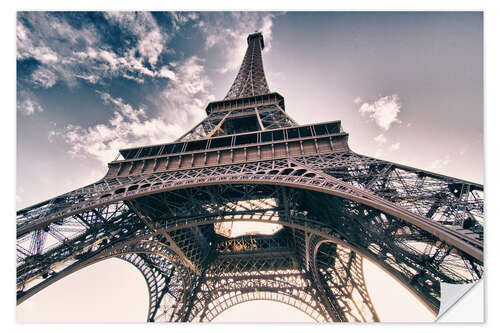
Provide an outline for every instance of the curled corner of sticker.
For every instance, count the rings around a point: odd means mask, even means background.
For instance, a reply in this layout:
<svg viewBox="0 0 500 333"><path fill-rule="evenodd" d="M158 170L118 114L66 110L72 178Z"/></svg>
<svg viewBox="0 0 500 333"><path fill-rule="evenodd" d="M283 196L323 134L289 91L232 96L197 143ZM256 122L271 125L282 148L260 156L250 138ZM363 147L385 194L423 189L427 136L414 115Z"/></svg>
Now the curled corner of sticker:
<svg viewBox="0 0 500 333"><path fill-rule="evenodd" d="M483 293L483 279L476 282L465 284L457 284L441 283L441 299L440 310L436 318L436 322L484 322L483 311L483 304L484 300Z"/></svg>

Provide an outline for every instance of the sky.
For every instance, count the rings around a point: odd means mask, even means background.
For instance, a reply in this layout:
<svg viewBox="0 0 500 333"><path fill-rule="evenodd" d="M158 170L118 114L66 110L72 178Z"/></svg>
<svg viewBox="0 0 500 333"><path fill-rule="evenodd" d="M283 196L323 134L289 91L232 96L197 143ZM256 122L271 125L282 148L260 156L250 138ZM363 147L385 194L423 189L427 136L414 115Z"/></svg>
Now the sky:
<svg viewBox="0 0 500 333"><path fill-rule="evenodd" d="M168 142L176 139L204 118L204 107L211 101L223 99L235 77L246 48L246 36L257 30L262 32L265 42L263 57L265 72L270 89L284 95L287 113L301 124L339 120L349 136L350 148L355 152L479 183L484 182L483 149L483 16L476 12L370 12L139 12L75 12L69 13L19 12L16 24L17 50L16 207L19 209L96 181L105 174L106 164L115 158L120 148Z"/></svg>

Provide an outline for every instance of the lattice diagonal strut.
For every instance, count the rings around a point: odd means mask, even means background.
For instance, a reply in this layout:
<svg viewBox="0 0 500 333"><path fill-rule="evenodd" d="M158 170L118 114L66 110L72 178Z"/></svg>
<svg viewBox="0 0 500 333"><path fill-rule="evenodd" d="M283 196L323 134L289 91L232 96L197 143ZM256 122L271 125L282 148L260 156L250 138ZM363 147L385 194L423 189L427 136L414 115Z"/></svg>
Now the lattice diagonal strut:
<svg viewBox="0 0 500 333"><path fill-rule="evenodd" d="M434 313L439 313L441 282L465 283L480 280L483 270L483 189L481 185L354 153L347 144L348 135L342 129L340 121L300 126L285 113L284 98L277 93L270 93L264 75L261 56L262 36L258 33L249 36L247 53L237 77L225 100L210 103L206 108L207 118L174 143L120 150L121 159L110 162L107 175L97 182L17 212L17 299L20 303L62 278L98 261L117 256L137 267L144 276L149 292L148 321L210 321L232 305L253 300L273 300L296 307L317 321L379 321L378 316L369 296L364 279L362 258L371 260L404 285ZM234 222L258 222L279 225L280 230L271 235L245 235L229 239L230 232L220 233Z"/></svg>
<svg viewBox="0 0 500 333"><path fill-rule="evenodd" d="M266 94L270 92L266 80L262 60L261 51L264 47L264 43L262 35L259 33L248 35L248 47L241 66L236 78L225 98L226 100Z"/></svg>

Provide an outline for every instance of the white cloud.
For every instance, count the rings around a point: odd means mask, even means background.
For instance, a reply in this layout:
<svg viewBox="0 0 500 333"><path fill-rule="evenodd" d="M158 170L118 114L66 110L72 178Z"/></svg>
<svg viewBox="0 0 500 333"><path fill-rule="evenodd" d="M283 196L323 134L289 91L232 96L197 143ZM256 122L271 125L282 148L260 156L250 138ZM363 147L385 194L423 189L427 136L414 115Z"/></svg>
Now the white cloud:
<svg viewBox="0 0 500 333"><path fill-rule="evenodd" d="M50 140L60 138L70 146L70 155L76 156L82 155L94 158L105 164L111 161L117 154L119 149L136 146L165 143L172 141L186 132L196 122L201 120L204 116L204 108L214 97L208 92L212 82L206 76L202 60L196 57L191 57L183 62L172 65L173 69L172 74L176 79L169 82L166 88L160 93L157 103L161 115L150 119L145 109L132 107L121 98L116 98L104 91L96 91L105 105L111 105L114 110L112 118L106 124L99 124L85 128L80 126L70 125L61 131L52 131L49 135Z"/></svg>
<svg viewBox="0 0 500 333"><path fill-rule="evenodd" d="M275 13L266 13L266 14L254 12L231 12L226 15L220 16L206 16L202 18L208 22L200 21L197 25L204 34L205 42L205 47L210 48L215 46L219 46L224 49L223 58L224 56L224 65L218 70L223 73L230 71L237 70L241 64L243 58L247 47L247 43L246 38L248 34L258 30L263 34L265 45L264 53L270 51L272 44L272 35L273 19L278 15Z"/></svg>
<svg viewBox="0 0 500 333"><path fill-rule="evenodd" d="M20 112L26 115L31 115L37 112L43 112L43 108L42 107L36 100L30 99L26 99L18 103L17 107Z"/></svg>
<svg viewBox="0 0 500 333"><path fill-rule="evenodd" d="M437 159L433 161L429 164L428 169L431 171L439 173L443 173L447 171L446 168L446 166L450 164L451 160L450 156L448 155L447 155L442 158L438 159Z"/></svg>
<svg viewBox="0 0 500 333"><path fill-rule="evenodd" d="M400 149L400 143L398 142L393 144L392 144L389 149L391 151L396 151Z"/></svg>
<svg viewBox="0 0 500 333"><path fill-rule="evenodd" d="M354 104L360 104L362 101L361 97L358 96L353 100Z"/></svg>
<svg viewBox="0 0 500 333"><path fill-rule="evenodd" d="M99 124L90 127L84 128L80 126L69 125L62 131L51 131L48 138L52 140L57 137L61 138L71 147L69 153L74 157L83 155L86 157L90 156L105 164L113 160L120 149L133 146L147 145L171 141L183 134L183 129L175 124L170 124L160 118L155 118L147 119L144 109L135 109L120 98L114 98L107 93L98 91L105 104L110 104L114 106L114 110L113 117L105 124Z"/></svg>
<svg viewBox="0 0 500 333"><path fill-rule="evenodd" d="M205 115L203 110L210 101L215 100L215 96L209 93L212 83L206 74L203 64L203 60L195 56L193 56L180 63L170 64L174 69L175 80L169 81L168 85L161 93L157 102L165 117L178 123L188 128L197 122L201 121Z"/></svg>
<svg viewBox="0 0 500 333"><path fill-rule="evenodd" d="M205 22L202 20L200 20L194 24L193 27L198 28L203 28L205 26Z"/></svg>
<svg viewBox="0 0 500 333"><path fill-rule="evenodd" d="M164 42L163 41L162 35L159 30L155 30L150 32L139 42L138 47L139 52L148 59L149 63L154 66L158 59L158 57L162 51Z"/></svg>
<svg viewBox="0 0 500 333"><path fill-rule="evenodd" d="M97 83L99 81L99 77L96 75L76 75L76 77L80 78L89 82L93 84Z"/></svg>
<svg viewBox="0 0 500 333"><path fill-rule="evenodd" d="M197 13L191 12L193 13L188 13L187 15L189 19L194 21L198 19L199 18L199 14Z"/></svg>
<svg viewBox="0 0 500 333"><path fill-rule="evenodd" d="M19 20L16 27L17 47L17 59L30 58L34 58L43 63L47 63L56 62L58 59L56 52L42 43L40 43L38 38L34 39L32 37L33 33L26 28ZM34 19L33 20L37 27L37 29L41 29L49 27L45 24L42 24L46 14L40 13L39 19L35 19L35 17L31 16L29 17Z"/></svg>
<svg viewBox="0 0 500 333"><path fill-rule="evenodd" d="M81 49L82 45L94 45L99 43L98 35L91 25L85 25L79 30L75 29L62 19L45 12L23 12L18 14L17 27L17 60L33 58L39 61L40 65L33 75L34 82L42 87L47 88L51 87L55 82L61 79L65 81L70 85L76 84L76 74L85 75L90 73L83 73L81 69L89 66L82 66ZM87 61L88 57L82 60Z"/></svg>
<svg viewBox="0 0 500 333"><path fill-rule="evenodd" d="M374 141L378 143L379 145L383 144L387 142L387 139L382 133L380 134L374 138Z"/></svg>
<svg viewBox="0 0 500 333"><path fill-rule="evenodd" d="M103 78L122 77L142 83L146 77L176 80L174 65L156 67L162 53L171 52L165 46L172 36L159 26L150 12L107 12L102 14L109 22L134 35L137 40L136 46L125 48L119 54L103 43L100 32L90 23L77 29L60 17L44 12L25 12L18 14L17 27L17 59L36 58L41 64L33 79L40 87L49 88L61 79L71 87L77 84L80 79L93 84L99 83ZM206 38L206 47L218 45L224 49L224 64L219 70L223 72L238 69L247 46L246 36L254 30L260 30L264 36L267 51L271 48L273 21L277 14L236 12L219 15L203 15L201 20L199 13L170 13L174 26L178 28L190 21L203 32Z"/></svg>
<svg viewBox="0 0 500 333"><path fill-rule="evenodd" d="M164 48L170 36L158 26L151 14L146 12L119 12L103 13L109 22L134 35L137 39L137 46L129 47L118 53L114 52L109 46L104 44L100 34L92 24L87 24L77 29L61 18L50 13L38 12L25 12L18 14L17 27L17 60L33 58L40 62L39 67L32 77L34 83L43 88L49 88L61 79L70 86L76 85L80 79L96 85L102 78L123 77L131 79L140 83L144 82L144 77L173 79L173 75L168 68L162 68L158 71L155 67L162 52L169 52ZM150 64L150 68L146 67L146 62Z"/></svg>
<svg viewBox="0 0 500 333"><path fill-rule="evenodd" d="M187 13L183 12L169 12L170 16L172 20L171 22L173 26L176 31L180 30L181 27L190 21L195 21L199 19L199 14L195 12L191 12ZM198 23L195 23L196 26L198 26Z"/></svg>
<svg viewBox="0 0 500 333"><path fill-rule="evenodd" d="M40 67L32 73L32 79L36 85L38 85L44 88L49 88L53 86L57 81L57 77L53 72L46 68L42 67Z"/></svg>
<svg viewBox="0 0 500 333"><path fill-rule="evenodd" d="M37 113L45 111L34 95L28 91L24 90L18 91L17 102L17 112L28 116Z"/></svg>
<svg viewBox="0 0 500 333"><path fill-rule="evenodd" d="M101 50L99 53L99 57L104 60L110 65L111 69L111 70L115 70L120 62L118 59L118 56L113 52L111 52L107 50Z"/></svg>
<svg viewBox="0 0 500 333"><path fill-rule="evenodd" d="M262 23L260 27L260 28L256 30L262 33L265 43L267 46L264 50L264 52L268 52L271 48L273 20L275 16L270 14L269 15L265 15L262 19Z"/></svg>
<svg viewBox="0 0 500 333"><path fill-rule="evenodd" d="M399 97L397 94L386 96L380 98L371 104L366 102L361 105L359 112L363 115L367 114L370 118L374 120L377 125L382 129L386 131L390 128L392 124L402 122L397 118L398 114L401 110L401 105Z"/></svg>
<svg viewBox="0 0 500 333"><path fill-rule="evenodd" d="M133 109L129 104L124 103L122 98L113 98L109 93L100 91L96 91L104 102L106 104L111 104L115 106L117 110L119 110L123 116L130 120L134 122L138 122L140 117L146 118L146 113L142 108L137 110Z"/></svg>
<svg viewBox="0 0 500 333"><path fill-rule="evenodd" d="M184 25L188 20L188 17L184 16L182 13L176 12L170 12L170 17L171 15L173 25L175 30L179 30L183 24Z"/></svg>
<svg viewBox="0 0 500 333"><path fill-rule="evenodd" d="M159 76L164 78L168 78L172 80L175 80L175 73L168 68L168 66L164 66L159 70L158 75Z"/></svg>
<svg viewBox="0 0 500 333"><path fill-rule="evenodd" d="M148 12L108 12L103 14L110 21L119 24L122 29L126 29L138 38L137 49L141 56L141 63L143 58L147 59L152 66L156 65L159 56L162 52L168 38L167 34L161 31L154 17Z"/></svg>
<svg viewBox="0 0 500 333"><path fill-rule="evenodd" d="M40 61L45 64L57 62L59 58L58 57L56 53L55 53L51 50L47 48L40 48L36 50L35 49L34 56Z"/></svg>

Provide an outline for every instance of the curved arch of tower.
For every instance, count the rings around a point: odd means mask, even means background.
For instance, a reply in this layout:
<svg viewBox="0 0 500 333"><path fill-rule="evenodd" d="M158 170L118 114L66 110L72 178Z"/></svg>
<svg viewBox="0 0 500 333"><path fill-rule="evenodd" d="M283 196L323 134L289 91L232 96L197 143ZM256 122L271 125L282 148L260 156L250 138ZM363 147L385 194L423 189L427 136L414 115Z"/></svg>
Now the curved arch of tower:
<svg viewBox="0 0 500 333"><path fill-rule="evenodd" d="M294 306L318 322L341 321L366 322L380 321L364 281L362 258L369 259L401 283L436 315L440 310L440 283L470 283L481 278L483 270L483 186L478 184L354 153L348 146L348 138L339 121L299 126L286 112L283 95L269 90L263 68L261 51L265 43L260 32L247 36L248 48L235 80L224 100L211 102L206 108L207 117L175 142L120 150L120 159L110 162L107 174L98 182L17 211L17 296L18 304L60 279L94 263L112 257L124 259L140 270L148 286L150 302L147 321L209 321L231 306L254 300L272 300ZM266 223L277 226L271 235L252 232L235 235L236 225L250 226L256 223Z"/></svg>

